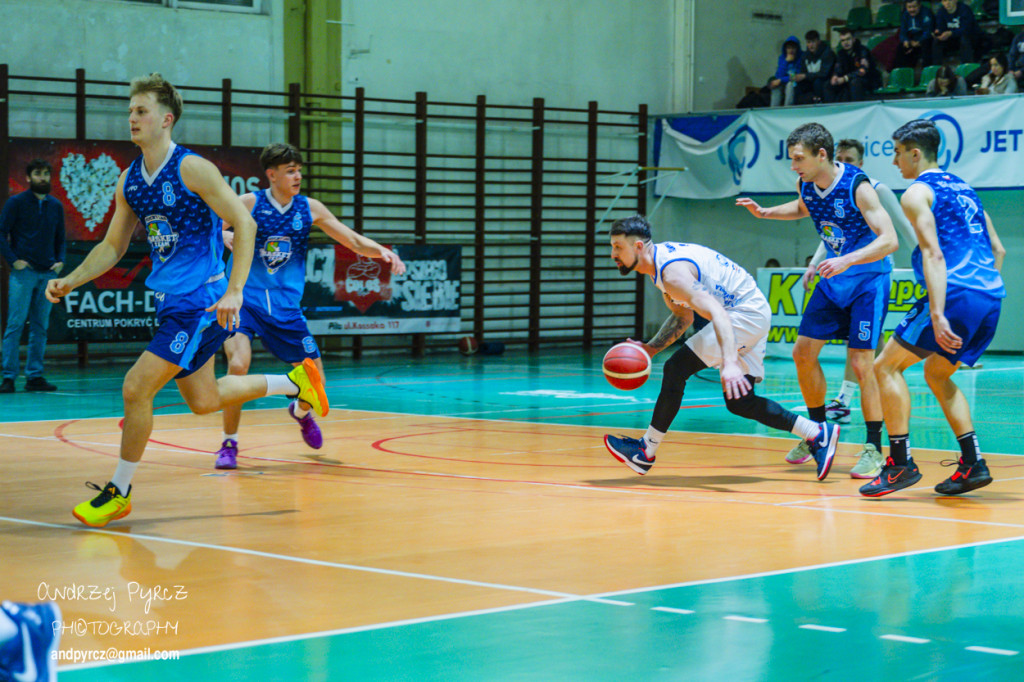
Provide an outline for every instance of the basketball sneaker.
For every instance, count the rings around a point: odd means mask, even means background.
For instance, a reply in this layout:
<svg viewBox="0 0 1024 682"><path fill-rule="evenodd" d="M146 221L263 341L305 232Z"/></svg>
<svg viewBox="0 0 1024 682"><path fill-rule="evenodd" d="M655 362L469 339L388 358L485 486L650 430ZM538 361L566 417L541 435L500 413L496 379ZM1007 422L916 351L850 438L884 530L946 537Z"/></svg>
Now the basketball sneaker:
<svg viewBox="0 0 1024 682"><path fill-rule="evenodd" d="M863 496L872 497L880 497L908 487L919 481L922 477L918 468L910 457L906 465L896 465L893 459L889 457L878 476L869 483L861 487L859 491Z"/></svg>
<svg viewBox="0 0 1024 682"><path fill-rule="evenodd" d="M817 464L817 480L824 480L829 473L836 451L840 429L838 425L821 422L819 435L808 442L811 453Z"/></svg>
<svg viewBox="0 0 1024 682"><path fill-rule="evenodd" d="M812 457L810 446L806 440L801 440L785 457L785 462L792 464L801 464L809 461Z"/></svg>
<svg viewBox="0 0 1024 682"><path fill-rule="evenodd" d="M237 453L238 455L237 441L233 439L225 439L222 443L221 448L216 452L217 458L215 464L215 469L226 470L233 470L237 468Z"/></svg>
<svg viewBox="0 0 1024 682"><path fill-rule="evenodd" d="M625 464L638 474L643 475L647 473L654 464L655 460L654 456L648 457L646 453L646 443L641 439L636 439L625 437L617 437L606 434L604 441L608 450L616 459Z"/></svg>
<svg viewBox="0 0 1024 682"><path fill-rule="evenodd" d="M846 424L850 423L851 419L851 410L849 406L836 399L826 406L826 419L835 423Z"/></svg>
<svg viewBox="0 0 1024 682"><path fill-rule="evenodd" d="M62 629L61 612L56 603L50 602L33 605L4 601L0 609L18 630L18 634L0 646L0 679L20 682L55 681L57 669L55 653L58 649Z"/></svg>
<svg viewBox="0 0 1024 682"><path fill-rule="evenodd" d="M306 358L288 374L289 379L298 387L299 391L297 397L312 406L313 411L323 418L329 412L329 403L325 391L322 377L315 363L311 359Z"/></svg>
<svg viewBox="0 0 1024 682"><path fill-rule="evenodd" d="M972 464L966 464L961 460L948 460L941 462L945 466L950 466L954 464L958 464L957 470L949 478L935 486L935 491L941 495L956 495L983 487L991 483L993 479L983 458Z"/></svg>
<svg viewBox="0 0 1024 682"><path fill-rule="evenodd" d="M129 486L127 495L122 495L116 486L110 481L103 489L91 482L87 482L86 486L101 492L91 500L80 503L73 510L73 515L84 524L93 527L103 527L110 522L127 516L131 511L131 486Z"/></svg>
<svg viewBox="0 0 1024 682"><path fill-rule="evenodd" d="M288 409L290 416L298 422L300 426L303 440L310 447L314 449L320 449L323 444L323 439L321 431L314 418L311 411L304 416L299 418L295 414L295 407L296 403L292 402Z"/></svg>
<svg viewBox="0 0 1024 682"><path fill-rule="evenodd" d="M858 454L859 458L857 464L851 469L850 474L851 478L864 479L872 479L879 475L885 460L883 456L872 443L866 443L863 450Z"/></svg>

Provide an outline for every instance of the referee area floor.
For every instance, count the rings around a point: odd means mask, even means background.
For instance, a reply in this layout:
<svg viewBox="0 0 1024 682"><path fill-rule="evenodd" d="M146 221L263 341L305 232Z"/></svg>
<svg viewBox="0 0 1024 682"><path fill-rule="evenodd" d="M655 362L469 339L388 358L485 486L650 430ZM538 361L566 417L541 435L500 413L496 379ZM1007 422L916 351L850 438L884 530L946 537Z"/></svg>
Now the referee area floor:
<svg viewBox="0 0 1024 682"><path fill-rule="evenodd" d="M1024 596L1019 576L1024 560L1024 430L1021 426L1024 356L984 356L981 369L959 371L954 379L967 396L994 483L960 498L939 498L931 488L954 470L939 463L957 458L956 443L917 366L906 373L913 397L910 446L925 478L916 486L881 499L862 498L849 474L865 433L859 410L842 430L840 450L827 481L816 482L813 463L793 466L782 460L797 439L727 413L715 372L707 370L689 381L681 410L648 475L640 477L611 457L601 441L604 433L642 434L650 419L668 352L656 359L653 378L635 392L616 391L601 376L602 349L464 357L456 355L325 361L331 410L320 422L326 443L320 451L307 449L280 396L250 403L243 412L238 470L225 473L212 468L222 431L220 415L191 416L173 385L157 396L154 432L133 484L131 515L100 530L82 526L71 515L71 507L94 494L83 482L106 483L116 465L122 413L120 387L127 363L49 372L55 394L18 393L0 396L0 447L5 487L0 516L1 599L32 602L51 596L63 610L61 681L229 680L810 680L1020 680L1024 674ZM804 409L791 360L770 358L760 392L797 411ZM841 381L842 363L825 361L830 398ZM253 372L282 372L280 364L257 359ZM151 660L87 660L102 655L125 659L149 653Z"/></svg>

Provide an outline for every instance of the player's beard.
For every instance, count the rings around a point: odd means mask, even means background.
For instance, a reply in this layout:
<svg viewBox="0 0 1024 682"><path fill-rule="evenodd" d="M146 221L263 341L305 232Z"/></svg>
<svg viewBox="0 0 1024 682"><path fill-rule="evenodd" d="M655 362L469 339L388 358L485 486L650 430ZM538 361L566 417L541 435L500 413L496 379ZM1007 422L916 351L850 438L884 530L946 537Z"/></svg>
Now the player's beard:
<svg viewBox="0 0 1024 682"><path fill-rule="evenodd" d="M638 257L632 265L627 266L623 264L617 264L618 269L621 275L626 276L633 272L638 262Z"/></svg>
<svg viewBox="0 0 1024 682"><path fill-rule="evenodd" d="M46 195L51 192L51 181L43 181L41 182L30 182L30 189L33 193L37 194Z"/></svg>

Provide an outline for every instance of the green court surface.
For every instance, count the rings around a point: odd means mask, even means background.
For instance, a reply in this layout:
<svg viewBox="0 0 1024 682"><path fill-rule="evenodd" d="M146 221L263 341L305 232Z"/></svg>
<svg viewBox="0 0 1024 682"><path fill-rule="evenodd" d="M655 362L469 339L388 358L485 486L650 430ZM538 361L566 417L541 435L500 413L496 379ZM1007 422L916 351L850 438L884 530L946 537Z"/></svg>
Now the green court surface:
<svg viewBox="0 0 1024 682"><path fill-rule="evenodd" d="M590 595L471 613L453 613L439 617L182 652L180 660L61 667L60 679L70 682L132 680L623 680L1024 680L1024 591L1019 572L1024 563L1024 536L964 546L952 536L945 549L688 584L649 587L612 595ZM331 408L606 427L632 433L647 426L660 383L659 356L652 379L637 392L617 392L604 379L599 365L604 348L591 351L550 351L535 355L513 352L498 357L442 355L414 358L327 359ZM1024 384L1024 357L985 356L983 368L960 372L955 377L970 401L984 452L1024 454L1019 406ZM85 370L69 369L49 377L61 387L57 394L4 396L17 408L0 410L0 421L120 416L120 382L127 365L106 365ZM715 372L706 371L690 380L675 430L696 432L783 435L726 412ZM913 394L912 441L915 447L952 450L957 443L916 367L906 373ZM793 409L804 409L791 360L769 359L767 380L756 389ZM168 388L157 396L158 413L187 412L176 390ZM858 411L841 440L856 444L864 435ZM832 361L824 365L831 386L838 386L843 365ZM282 399L265 398L250 405L257 408L284 406ZM252 371L278 371L275 363L258 359Z"/></svg>
<svg viewBox="0 0 1024 682"><path fill-rule="evenodd" d="M606 601L575 600L375 626L194 652L175 661L152 661L61 673L61 679L72 682L164 679L453 680L1018 680L1024 675L1024 634L1020 627L1024 596L1016 569L1024 555L1024 538L972 546L801 570L596 596Z"/></svg>

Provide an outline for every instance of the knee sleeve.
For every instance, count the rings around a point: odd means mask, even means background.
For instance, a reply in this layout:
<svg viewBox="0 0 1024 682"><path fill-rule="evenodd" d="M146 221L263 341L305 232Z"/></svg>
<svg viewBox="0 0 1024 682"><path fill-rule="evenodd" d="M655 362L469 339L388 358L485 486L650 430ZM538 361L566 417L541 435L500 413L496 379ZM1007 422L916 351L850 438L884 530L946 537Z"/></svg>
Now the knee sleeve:
<svg viewBox="0 0 1024 682"><path fill-rule="evenodd" d="M725 400L727 409L732 413L738 416L756 421L770 427L788 432L792 429L796 421L796 414L781 407L778 403L755 394L752 388L747 394L739 398ZM748 374L747 378L753 387L754 378Z"/></svg>
<svg viewBox="0 0 1024 682"><path fill-rule="evenodd" d="M698 358L691 348L684 345L666 362L663 368L663 374L662 387L655 408L651 423L654 428L665 433L669 430L672 421L679 411L687 379L701 369L705 368L706 364Z"/></svg>

